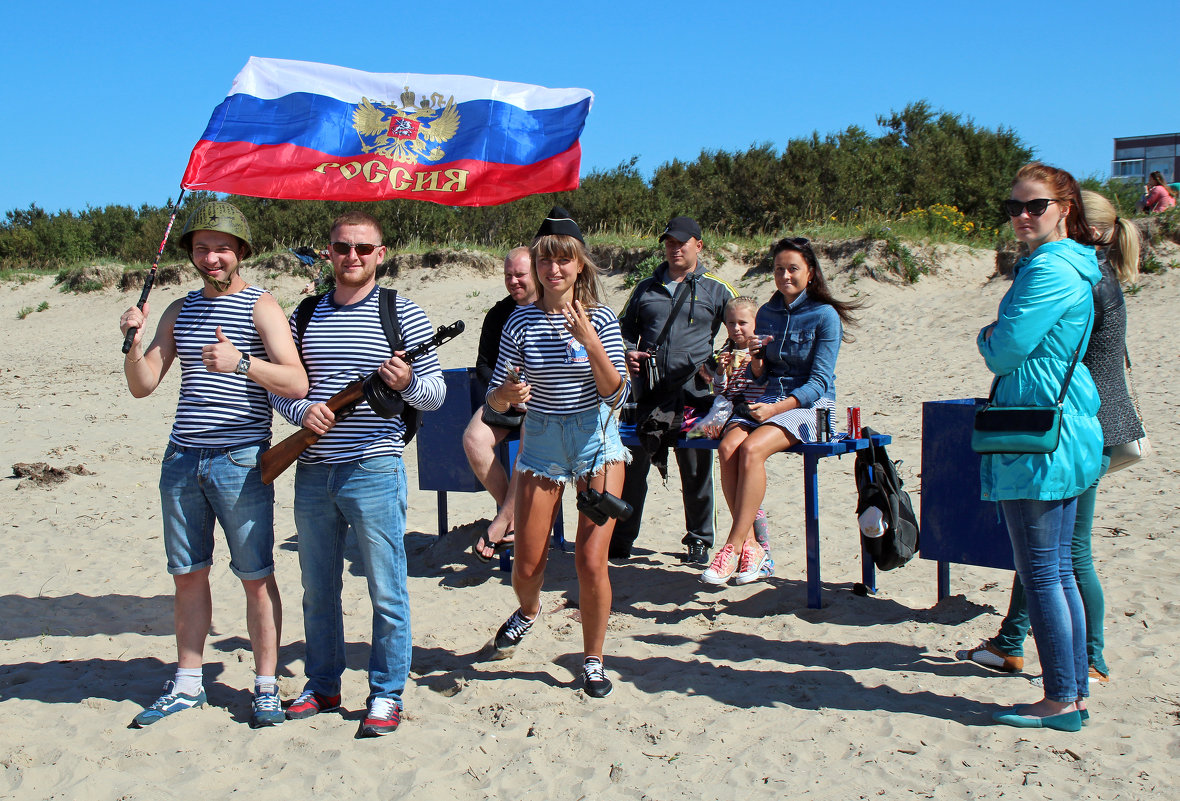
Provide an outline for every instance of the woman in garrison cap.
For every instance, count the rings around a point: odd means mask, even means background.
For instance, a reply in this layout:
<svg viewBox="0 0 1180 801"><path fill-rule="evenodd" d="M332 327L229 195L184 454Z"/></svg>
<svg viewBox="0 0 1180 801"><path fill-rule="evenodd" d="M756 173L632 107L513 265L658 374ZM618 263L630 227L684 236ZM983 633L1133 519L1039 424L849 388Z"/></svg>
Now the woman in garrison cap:
<svg viewBox="0 0 1180 801"><path fill-rule="evenodd" d="M521 473L517 489L513 584L520 606L499 629L492 644L497 658L507 657L529 631L539 614L549 536L566 484L576 484L579 510L575 552L585 659L582 679L586 695L605 698L613 688L603 669L602 653L612 598L606 559L616 516L630 511L619 499L628 453L621 444L614 412L627 386L624 346L616 314L604 304L597 266L589 258L580 229L563 208L554 207L539 229L530 249L539 299L533 304L518 308L509 318L502 335L499 358L485 402L495 411L505 411L510 404L528 404L517 468Z"/></svg>

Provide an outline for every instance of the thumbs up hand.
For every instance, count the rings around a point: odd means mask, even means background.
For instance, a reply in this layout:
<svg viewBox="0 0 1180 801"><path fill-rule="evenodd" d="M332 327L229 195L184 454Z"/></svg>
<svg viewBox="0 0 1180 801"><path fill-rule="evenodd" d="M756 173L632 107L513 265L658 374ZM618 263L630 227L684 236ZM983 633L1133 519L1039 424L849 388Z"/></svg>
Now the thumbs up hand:
<svg viewBox="0 0 1180 801"><path fill-rule="evenodd" d="M223 333L221 326L217 326L215 333L217 341L202 348L202 361L208 372L216 372L231 373L236 369L242 357L242 353Z"/></svg>

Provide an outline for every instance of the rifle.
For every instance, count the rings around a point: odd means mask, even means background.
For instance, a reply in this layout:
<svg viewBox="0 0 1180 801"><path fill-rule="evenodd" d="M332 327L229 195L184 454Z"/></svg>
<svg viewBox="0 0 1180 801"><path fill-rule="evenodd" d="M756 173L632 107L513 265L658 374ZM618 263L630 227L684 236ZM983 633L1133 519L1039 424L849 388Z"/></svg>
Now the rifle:
<svg viewBox="0 0 1180 801"><path fill-rule="evenodd" d="M376 412L389 419L400 413L403 402L399 394L385 383L375 371L366 377L353 381L325 402L338 422L347 415L363 400L368 400ZM303 427L298 431L265 452L260 461L263 484L270 484L295 461L308 448L320 439L321 435ZM460 320L448 326L440 326L430 340L418 344L406 350L403 360L409 363L463 332L464 322Z"/></svg>

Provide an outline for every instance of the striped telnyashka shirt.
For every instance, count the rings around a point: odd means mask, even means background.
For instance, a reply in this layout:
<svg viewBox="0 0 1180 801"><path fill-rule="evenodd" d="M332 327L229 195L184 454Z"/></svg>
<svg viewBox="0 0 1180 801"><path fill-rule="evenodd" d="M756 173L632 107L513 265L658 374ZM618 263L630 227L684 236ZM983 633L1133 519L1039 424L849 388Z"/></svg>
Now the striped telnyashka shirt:
<svg viewBox="0 0 1180 801"><path fill-rule="evenodd" d="M378 287L364 299L344 307L334 302L332 293L326 294L317 305L300 342L293 313L290 319L292 333L305 361L311 388L306 399L292 400L270 395L272 405L291 424L300 425L307 409L315 403L325 402L352 381L369 375L393 354L380 320ZM404 424L400 416L387 420L374 413L367 402L363 401L299 457L300 461L310 463L341 463L381 456L402 456ZM445 384L436 352L432 350L414 361L410 384L401 394L404 401L423 411L432 411L440 408L445 397ZM435 331L422 309L399 293L395 301L404 350L431 339Z"/></svg>
<svg viewBox="0 0 1180 801"><path fill-rule="evenodd" d="M531 393L527 408L548 414L569 414L597 408L600 401L615 402L618 392L600 400L586 350L564 327L564 316L559 313L547 315L534 304L517 308L510 316L502 334L499 357L490 385L489 393L505 381L508 369L514 366L523 367L523 377L530 385ZM611 361L623 379L620 392L627 386L624 346L617 316L608 306L596 306L587 310L592 324Z"/></svg>
<svg viewBox="0 0 1180 801"><path fill-rule="evenodd" d="M268 440L271 434L271 413L266 390L246 377L232 373L208 372L202 361L202 347L218 342L215 332L219 324L225 336L244 354L264 359L268 356L253 321L253 306L265 290L254 286L248 286L237 293L208 299L198 289L187 295L173 327L173 335L182 372L180 394L170 440L180 446L200 448L226 448Z"/></svg>

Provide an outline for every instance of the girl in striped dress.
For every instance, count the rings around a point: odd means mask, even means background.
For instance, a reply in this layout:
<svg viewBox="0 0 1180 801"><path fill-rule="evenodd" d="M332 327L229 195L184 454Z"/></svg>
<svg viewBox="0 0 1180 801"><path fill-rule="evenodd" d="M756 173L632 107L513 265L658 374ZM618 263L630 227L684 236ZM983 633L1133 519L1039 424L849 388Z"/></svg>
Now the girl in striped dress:
<svg viewBox="0 0 1180 801"><path fill-rule="evenodd" d="M831 295L809 240L800 237L780 239L771 250L777 293L757 311L755 333L761 344L752 351L750 369L764 387L760 400L750 404L744 414L735 412L719 445L718 453L723 490L731 511L732 523L727 541L702 575L702 582L721 586L733 578L759 574L768 555L753 537L753 524L766 492L765 459L800 442L816 442L816 408L834 409L835 362L844 333L843 325L856 323L852 314L861 304L836 300Z"/></svg>
<svg viewBox="0 0 1180 801"><path fill-rule="evenodd" d="M520 606L498 630L493 643L496 657L506 657L526 635L540 613L540 597L548 551L549 534L567 484L617 496L621 492L628 453L621 443L613 410L626 387L625 353L618 318L604 303L597 268L590 260L579 228L562 207L553 208L530 248L535 281L541 296L536 303L518 308L509 318L502 335L499 356L486 401L495 411L505 411L510 404L528 404L518 461L513 584ZM602 653L612 596L607 569L607 554L615 519L609 516L599 525L582 512L577 522L576 559L585 660L582 680L587 695L604 698L613 688L603 669Z"/></svg>

